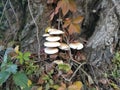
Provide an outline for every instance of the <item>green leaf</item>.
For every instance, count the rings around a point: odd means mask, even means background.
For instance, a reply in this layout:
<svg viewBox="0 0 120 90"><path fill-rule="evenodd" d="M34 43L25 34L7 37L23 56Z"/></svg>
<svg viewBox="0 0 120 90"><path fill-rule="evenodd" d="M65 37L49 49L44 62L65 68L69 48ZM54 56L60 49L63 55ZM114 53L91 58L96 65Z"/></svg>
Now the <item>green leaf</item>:
<svg viewBox="0 0 120 90"><path fill-rule="evenodd" d="M24 57L23 55L24 60L29 60L29 57L31 53L29 52L24 53Z"/></svg>
<svg viewBox="0 0 120 90"><path fill-rule="evenodd" d="M62 70L68 72L70 69L71 71L71 66L69 64L63 63L64 64L59 64L58 66L59 70Z"/></svg>
<svg viewBox="0 0 120 90"><path fill-rule="evenodd" d="M0 72L0 85L1 85L5 82L7 82L5 81L9 78L10 74L9 72L3 71L5 72Z"/></svg>
<svg viewBox="0 0 120 90"><path fill-rule="evenodd" d="M7 72L15 74L17 71L17 65L13 64L12 65L8 65L8 68L6 70Z"/></svg>
<svg viewBox="0 0 120 90"><path fill-rule="evenodd" d="M23 73L19 72L13 75L13 79L16 85L21 86L19 87L24 88L28 87L27 82L28 84L28 79L26 75Z"/></svg>

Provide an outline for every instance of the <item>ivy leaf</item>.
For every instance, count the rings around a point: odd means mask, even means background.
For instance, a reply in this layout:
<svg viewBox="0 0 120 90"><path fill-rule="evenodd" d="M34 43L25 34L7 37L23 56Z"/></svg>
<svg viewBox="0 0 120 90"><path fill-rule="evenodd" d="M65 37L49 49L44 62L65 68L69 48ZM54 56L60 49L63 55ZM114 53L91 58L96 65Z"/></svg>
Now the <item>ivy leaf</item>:
<svg viewBox="0 0 120 90"><path fill-rule="evenodd" d="M71 23L68 29L69 34L78 33L80 33L80 28L79 24L77 24Z"/></svg>
<svg viewBox="0 0 120 90"><path fill-rule="evenodd" d="M71 19L66 19L66 21L64 23L63 28L67 28L71 23Z"/></svg>
<svg viewBox="0 0 120 90"><path fill-rule="evenodd" d="M64 23L63 28L67 28L68 26L68 30L69 34L78 33L80 33L80 27L79 22L80 24L83 20L83 17L82 16L78 16L78 17L70 19L65 20Z"/></svg>
<svg viewBox="0 0 120 90"><path fill-rule="evenodd" d="M70 10L72 12L76 12L76 5L74 0L60 0L58 3L56 8L59 9L60 9L61 7L62 11L64 17L68 12Z"/></svg>
<svg viewBox="0 0 120 90"><path fill-rule="evenodd" d="M69 10L69 1L67 0L60 0L57 5L57 7L62 9L62 12L64 16L66 15Z"/></svg>
<svg viewBox="0 0 120 90"><path fill-rule="evenodd" d="M73 19L73 23L77 24L82 22L83 21L83 17L81 16L79 16Z"/></svg>
<svg viewBox="0 0 120 90"><path fill-rule="evenodd" d="M24 88L28 87L28 83L29 79L27 77L24 73L17 72L17 73L13 75L13 79L16 85L21 86L19 87Z"/></svg>
<svg viewBox="0 0 120 90"><path fill-rule="evenodd" d="M1 85L9 78L10 74L9 72L5 71L4 72L0 72L0 85Z"/></svg>
<svg viewBox="0 0 120 90"><path fill-rule="evenodd" d="M71 12L76 12L77 9L76 4L74 0L69 0L69 8Z"/></svg>

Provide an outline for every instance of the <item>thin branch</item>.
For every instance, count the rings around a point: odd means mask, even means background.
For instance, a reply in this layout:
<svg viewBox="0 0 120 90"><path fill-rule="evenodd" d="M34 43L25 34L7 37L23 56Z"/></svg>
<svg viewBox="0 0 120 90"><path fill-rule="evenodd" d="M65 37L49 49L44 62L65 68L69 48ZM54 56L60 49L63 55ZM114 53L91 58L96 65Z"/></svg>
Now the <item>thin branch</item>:
<svg viewBox="0 0 120 90"><path fill-rule="evenodd" d="M87 63L85 62L83 63L81 63L78 67L70 78L69 81L73 80L72 79L76 74L81 67L82 66Z"/></svg>
<svg viewBox="0 0 120 90"><path fill-rule="evenodd" d="M18 18L16 14L13 6L10 0L9 1L9 3L12 10L15 16L16 20L17 22L18 20Z"/></svg>
<svg viewBox="0 0 120 90"><path fill-rule="evenodd" d="M4 15L4 13L6 9L7 3L8 5L8 0L7 0L4 7L1 18L0 19L0 24L2 21L2 19Z"/></svg>
<svg viewBox="0 0 120 90"><path fill-rule="evenodd" d="M28 0L28 6L30 14L36 27L36 33L38 45L38 59L42 59L40 57L40 46L39 33L39 29L37 24L34 18L30 5L30 1Z"/></svg>

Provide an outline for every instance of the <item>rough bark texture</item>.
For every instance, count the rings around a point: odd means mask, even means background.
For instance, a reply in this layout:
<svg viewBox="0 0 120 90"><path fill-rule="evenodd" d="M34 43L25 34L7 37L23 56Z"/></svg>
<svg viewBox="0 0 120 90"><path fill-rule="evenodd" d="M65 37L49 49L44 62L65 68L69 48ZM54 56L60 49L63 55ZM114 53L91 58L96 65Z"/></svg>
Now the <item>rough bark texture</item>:
<svg viewBox="0 0 120 90"><path fill-rule="evenodd" d="M119 22L120 16L120 6L119 8L120 3L119 1L115 1L105 0L107 1L103 1L99 3L101 11L100 10L99 17L99 21L98 19L97 23L95 27L95 30L93 34L90 38L87 44L87 47L90 47L92 49L89 54L89 60L91 63L91 64L100 66L103 62L108 63L110 63L110 61L109 61L112 56L117 43L118 43L118 31L120 27L119 25L120 21Z"/></svg>

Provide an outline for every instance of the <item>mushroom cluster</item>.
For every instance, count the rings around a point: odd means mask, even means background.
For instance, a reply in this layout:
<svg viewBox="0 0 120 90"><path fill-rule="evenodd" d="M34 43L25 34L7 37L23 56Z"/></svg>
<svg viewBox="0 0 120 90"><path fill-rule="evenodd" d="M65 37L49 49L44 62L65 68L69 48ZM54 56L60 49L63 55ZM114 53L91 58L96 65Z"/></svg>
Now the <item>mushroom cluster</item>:
<svg viewBox="0 0 120 90"><path fill-rule="evenodd" d="M59 36L65 33L61 30L55 29L50 28L50 30L49 28L47 32L49 33L43 34L43 37L45 37L46 42L44 42L44 46L45 46L44 52L47 54L54 54L60 51L59 50L59 49L64 50L70 50L70 48L73 49L80 50L84 47L82 43L78 42L73 42L68 45L69 44L64 43L60 43L61 36Z"/></svg>
<svg viewBox="0 0 120 90"><path fill-rule="evenodd" d="M50 29L52 28L48 29L48 33L43 35L44 38L45 36L46 42L44 42L44 46L46 47L44 50L46 54L54 54L58 52L59 51L58 47L62 45L61 44L59 41L61 39L60 35L64 34L64 32L60 30L56 29Z"/></svg>

